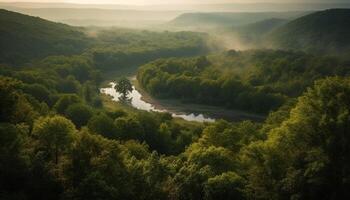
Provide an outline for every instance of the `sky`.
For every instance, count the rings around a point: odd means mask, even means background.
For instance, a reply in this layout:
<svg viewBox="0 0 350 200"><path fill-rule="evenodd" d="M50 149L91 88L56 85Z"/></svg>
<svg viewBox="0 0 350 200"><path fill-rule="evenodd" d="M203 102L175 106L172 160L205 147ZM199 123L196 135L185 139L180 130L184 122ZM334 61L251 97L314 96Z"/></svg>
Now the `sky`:
<svg viewBox="0 0 350 200"><path fill-rule="evenodd" d="M52 3L54 2L59 3L67 3L90 4L127 4L140 5L163 4L193 4L197 3L204 4L233 3L328 3L350 2L350 0L0 0L0 2L29 2Z"/></svg>

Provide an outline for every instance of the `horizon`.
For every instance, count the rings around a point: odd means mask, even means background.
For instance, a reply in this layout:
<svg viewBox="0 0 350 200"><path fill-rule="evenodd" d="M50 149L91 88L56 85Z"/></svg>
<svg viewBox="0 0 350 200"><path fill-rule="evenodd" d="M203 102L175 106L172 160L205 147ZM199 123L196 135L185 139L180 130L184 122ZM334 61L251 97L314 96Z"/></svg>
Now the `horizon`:
<svg viewBox="0 0 350 200"><path fill-rule="evenodd" d="M28 1L24 0L20 1L14 0L0 0L0 3L17 4L56 4L79 5L117 5L144 6L171 5L208 5L231 4L240 4L244 5L255 4L276 4L280 5L285 4L350 4L350 2L342 0L335 1L331 2L322 0L310 0L306 1L302 0L293 1L287 0L283 0L283 2L275 0L266 1L262 0L250 0L246 1L236 0L219 0L221 1L207 0L202 1L196 0L192 0L188 1L182 0L167 0L165 3L164 0L151 0L146 3L142 0L131 0L127 1L123 0L104 0L100 1L96 0L60 0L62 1L52 0L34 1L30 0Z"/></svg>

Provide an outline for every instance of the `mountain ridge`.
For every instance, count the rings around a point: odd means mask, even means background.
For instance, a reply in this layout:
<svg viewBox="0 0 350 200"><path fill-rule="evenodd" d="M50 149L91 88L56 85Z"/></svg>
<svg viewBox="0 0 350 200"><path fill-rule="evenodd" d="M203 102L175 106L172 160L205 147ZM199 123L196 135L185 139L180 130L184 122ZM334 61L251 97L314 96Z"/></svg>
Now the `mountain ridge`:
<svg viewBox="0 0 350 200"><path fill-rule="evenodd" d="M61 23L56 23L37 17L22 14L2 9L0 9L0 63L20 64L33 58L41 58L49 55L58 54L64 55L78 53L82 51L86 46L88 40L81 28L69 26Z"/></svg>
<svg viewBox="0 0 350 200"><path fill-rule="evenodd" d="M328 9L328 10L317 12L294 20L280 27L269 34L266 39L269 43L268 46L281 49L300 50L324 53L338 53L345 52L350 50L350 38L348 37L350 34L350 9Z"/></svg>

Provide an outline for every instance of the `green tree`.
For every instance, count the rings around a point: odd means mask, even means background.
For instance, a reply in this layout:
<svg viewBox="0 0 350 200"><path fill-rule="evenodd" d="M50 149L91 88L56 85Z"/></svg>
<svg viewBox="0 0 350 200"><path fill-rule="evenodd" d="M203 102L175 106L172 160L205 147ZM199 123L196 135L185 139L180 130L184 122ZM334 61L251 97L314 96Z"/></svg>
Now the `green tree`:
<svg viewBox="0 0 350 200"><path fill-rule="evenodd" d="M106 115L102 113L103 114L95 115L89 120L88 125L89 130L94 133L100 134L110 139L117 139L118 137L118 130L114 123L112 119Z"/></svg>
<svg viewBox="0 0 350 200"><path fill-rule="evenodd" d="M5 123L0 123L0 194L0 198L3 198L2 195L8 193L9 196L21 196L21 194L25 188L25 180L28 175L28 168L29 166L26 161L24 151L25 151L24 146L27 139L23 133L27 129L19 126L17 127L11 124ZM7 199L12 199L11 197Z"/></svg>
<svg viewBox="0 0 350 200"><path fill-rule="evenodd" d="M11 121L12 114L15 109L17 101L18 101L18 93L16 89L20 84L20 82L14 79L8 77L4 77L0 76L0 121L3 122L7 122Z"/></svg>
<svg viewBox="0 0 350 200"><path fill-rule="evenodd" d="M248 190L250 195L264 199L279 199L283 198L302 199L333 199L346 198L350 197L350 193L348 189L350 185L350 160L349 156L350 150L350 100L350 78L343 78L335 77L317 81L304 95L299 98L297 103L294 108L290 111L289 117L284 120L278 127L274 128L269 131L267 141L254 143L248 147L248 154L252 162L247 162L250 167L248 174L249 178Z"/></svg>
<svg viewBox="0 0 350 200"><path fill-rule="evenodd" d="M211 65L211 63L207 58L206 56L202 56L198 58L195 61L195 66L196 66L198 70L202 70Z"/></svg>
<svg viewBox="0 0 350 200"><path fill-rule="evenodd" d="M245 199L244 194L244 179L235 173L233 172L229 172L207 179L209 180L205 183L204 190L205 195L204 198L206 200L214 200L218 199L223 200L232 200L230 199L240 200Z"/></svg>
<svg viewBox="0 0 350 200"><path fill-rule="evenodd" d="M114 121L114 123L118 131L118 135L119 139L126 140L135 139L133 140L143 141L145 140L145 136L143 128L139 122L133 117L120 117Z"/></svg>
<svg viewBox="0 0 350 200"><path fill-rule="evenodd" d="M54 109L60 114L64 114L67 108L72 105L78 103L80 103L82 101L78 95L74 94L63 94L65 95L61 95L59 99L57 101L54 106Z"/></svg>
<svg viewBox="0 0 350 200"><path fill-rule="evenodd" d="M122 94L122 98L126 99L128 94L133 91L133 88L131 83L128 79L124 77L125 78L121 78L117 83L115 87L115 90L121 94Z"/></svg>
<svg viewBox="0 0 350 200"><path fill-rule="evenodd" d="M87 125L88 122L93 115L93 111L89 106L82 104L73 104L66 109L65 114L75 125L79 128L83 126Z"/></svg>
<svg viewBox="0 0 350 200"><path fill-rule="evenodd" d="M67 190L67 195L73 197L73 199L89 200L98 199L104 200L113 199L129 199L131 189L128 176L128 172L125 167L121 156L120 155L121 150L118 143L113 140L109 140L101 136L95 134L91 134L84 128L79 134L71 152L70 158L71 160L65 174L68 182L71 186L72 190Z"/></svg>
<svg viewBox="0 0 350 200"><path fill-rule="evenodd" d="M72 143L75 136L76 131L73 123L67 119L61 116L53 116L49 117L41 118L35 121L32 133L35 138L37 138L40 147L44 148L50 156L54 158L55 164L58 164L60 154L63 152L68 150Z"/></svg>

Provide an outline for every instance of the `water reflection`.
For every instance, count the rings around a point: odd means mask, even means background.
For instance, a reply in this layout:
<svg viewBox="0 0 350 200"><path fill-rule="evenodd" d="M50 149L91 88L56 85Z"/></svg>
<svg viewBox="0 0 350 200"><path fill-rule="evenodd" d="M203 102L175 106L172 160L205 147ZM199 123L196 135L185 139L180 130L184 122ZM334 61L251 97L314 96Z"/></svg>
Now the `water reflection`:
<svg viewBox="0 0 350 200"><path fill-rule="evenodd" d="M158 109L153 105L149 103L142 100L142 95L133 86L133 90L128 96L130 101L129 103L134 107L141 110L150 111L163 112L167 112L171 113L173 117L177 117L182 118L188 121L208 122L212 122L216 120L206 117L202 114L194 115L196 114L190 113L180 113L170 112L164 109L165 110ZM121 94L117 92L114 88L116 84L112 82L108 85L111 87L103 88L100 91L105 94L112 96L112 100L115 101L119 101L122 96Z"/></svg>

